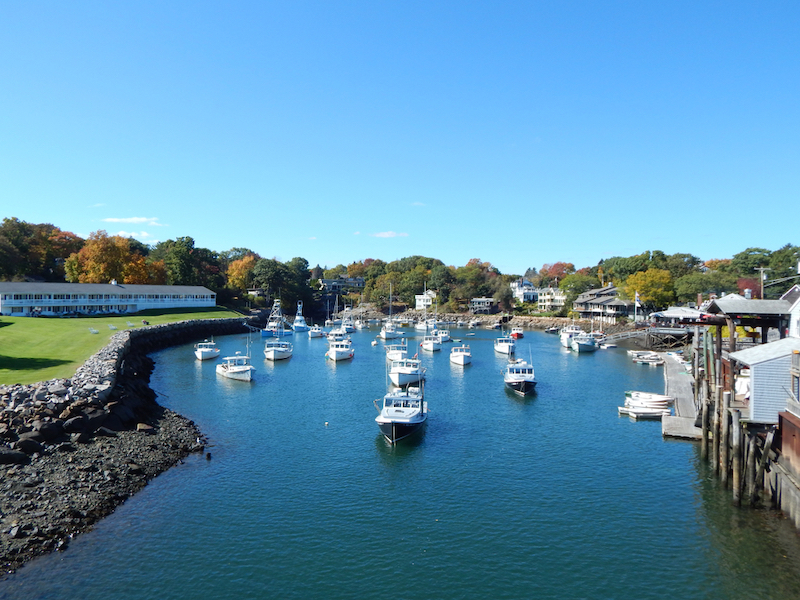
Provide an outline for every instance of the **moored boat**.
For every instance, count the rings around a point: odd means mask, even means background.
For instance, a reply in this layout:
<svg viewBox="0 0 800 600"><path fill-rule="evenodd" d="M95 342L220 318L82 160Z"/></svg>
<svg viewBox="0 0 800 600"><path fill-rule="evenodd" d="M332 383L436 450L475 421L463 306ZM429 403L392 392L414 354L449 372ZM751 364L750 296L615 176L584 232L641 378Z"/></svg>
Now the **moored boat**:
<svg viewBox="0 0 800 600"><path fill-rule="evenodd" d="M422 389L418 387L410 387L404 390L394 390L385 395L379 408L377 399L375 403L380 413L375 419L381 432L389 443L393 444L421 430L427 419L427 402L425 402Z"/></svg>
<svg viewBox="0 0 800 600"><path fill-rule="evenodd" d="M587 353L597 351L597 344L596 339L589 334L582 332L571 337L570 344L571 349L579 353Z"/></svg>
<svg viewBox="0 0 800 600"><path fill-rule="evenodd" d="M216 365L216 372L226 378L243 381L251 381L256 369L250 363L250 355L243 355L238 351L234 356L224 357L221 362Z"/></svg>
<svg viewBox="0 0 800 600"><path fill-rule="evenodd" d="M408 348L406 339L405 341L404 339L402 344L391 344L385 346L386 356L387 360L391 361L396 360L401 360L407 358L407 352Z"/></svg>
<svg viewBox="0 0 800 600"><path fill-rule="evenodd" d="M352 342L349 338L338 341L331 341L325 355L330 360L336 361L352 359L354 355L354 351L352 347Z"/></svg>
<svg viewBox="0 0 800 600"><path fill-rule="evenodd" d="M515 339L520 339L524 337L524 328L522 327L512 327L511 331L510 336L511 337Z"/></svg>
<svg viewBox="0 0 800 600"><path fill-rule="evenodd" d="M294 332L305 331L309 331L310 328L305 319L302 313L303 305L302 299L297 302L297 310L295 318L292 324L292 328Z"/></svg>
<svg viewBox="0 0 800 600"><path fill-rule="evenodd" d="M494 350L499 353L506 354L514 354L516 347L514 339L510 337L502 336L495 339L494 344Z"/></svg>
<svg viewBox="0 0 800 600"><path fill-rule="evenodd" d="M535 391L536 382L534 369L533 366L522 359L518 359L509 363L503 372L504 381L505 385L519 395L526 395Z"/></svg>
<svg viewBox="0 0 800 600"><path fill-rule="evenodd" d="M425 377L426 370L422 365L420 360L415 358L410 359L394 360L391 364L389 372L389 377L394 385L400 387L415 383L421 382Z"/></svg>
<svg viewBox="0 0 800 600"><path fill-rule="evenodd" d="M194 345L194 353L197 359L204 360L215 358L219 356L220 350L216 345L216 343L212 340L205 340Z"/></svg>
<svg viewBox="0 0 800 600"><path fill-rule="evenodd" d="M460 346L455 346L451 348L450 357L450 362L455 364L462 365L471 364L471 353L469 345L462 345Z"/></svg>
<svg viewBox="0 0 800 600"><path fill-rule="evenodd" d="M290 342L282 340L267 340L265 343L264 354L266 359L271 361L287 359L291 357L293 352L293 346Z"/></svg>
<svg viewBox="0 0 800 600"><path fill-rule="evenodd" d="M285 318L282 312L280 299L274 299L273 306L265 327L261 332L262 337L280 337L292 334L291 323L288 328L284 328L284 324L288 323Z"/></svg>
<svg viewBox="0 0 800 600"><path fill-rule="evenodd" d="M441 338L437 335L425 335L421 344L422 349L431 352L437 351L441 350Z"/></svg>
<svg viewBox="0 0 800 600"><path fill-rule="evenodd" d="M308 337L313 338L324 337L324 331L321 325L312 325L308 331Z"/></svg>
<svg viewBox="0 0 800 600"><path fill-rule="evenodd" d="M578 326L573 324L574 325L569 325L562 328L559 331L560 342L563 347L567 348L571 348L571 341L573 337L579 334L584 333L582 329Z"/></svg>

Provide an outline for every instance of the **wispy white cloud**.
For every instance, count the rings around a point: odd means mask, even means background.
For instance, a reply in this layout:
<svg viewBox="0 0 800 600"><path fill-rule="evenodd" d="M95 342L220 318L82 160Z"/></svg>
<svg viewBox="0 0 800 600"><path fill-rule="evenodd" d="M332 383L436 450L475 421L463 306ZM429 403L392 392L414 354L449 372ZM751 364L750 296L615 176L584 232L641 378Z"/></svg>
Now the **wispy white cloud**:
<svg viewBox="0 0 800 600"><path fill-rule="evenodd" d="M315 240L317 239L316 236L312 236L312 237L307 238L310 240Z"/></svg>
<svg viewBox="0 0 800 600"><path fill-rule="evenodd" d="M159 240L154 240L152 235L145 231L136 232L118 231L115 235L126 238L131 237L138 239L141 241L146 241L149 243L154 243Z"/></svg>
<svg viewBox="0 0 800 600"><path fill-rule="evenodd" d="M157 217L152 218L144 217L138 217L116 218L106 218L101 220L109 223L120 223L141 224L145 224L148 226L166 226L163 224L159 223Z"/></svg>
<svg viewBox="0 0 800 600"><path fill-rule="evenodd" d="M386 238L403 237L407 237L409 233L399 233L392 231L388 231L386 232L382 232L371 234L369 234L373 237Z"/></svg>
<svg viewBox="0 0 800 600"><path fill-rule="evenodd" d="M360 235L360 231L355 231L353 235Z"/></svg>
<svg viewBox="0 0 800 600"><path fill-rule="evenodd" d="M426 204L422 202L418 201L416 201L412 203L412 206L426 206Z"/></svg>

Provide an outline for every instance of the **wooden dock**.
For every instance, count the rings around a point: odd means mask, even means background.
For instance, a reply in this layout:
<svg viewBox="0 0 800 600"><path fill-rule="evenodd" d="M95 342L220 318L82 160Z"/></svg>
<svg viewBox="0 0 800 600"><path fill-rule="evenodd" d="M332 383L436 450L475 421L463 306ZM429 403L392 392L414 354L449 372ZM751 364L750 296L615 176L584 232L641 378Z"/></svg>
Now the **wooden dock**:
<svg viewBox="0 0 800 600"><path fill-rule="evenodd" d="M694 425L698 414L694 403L693 382L693 376L687 372L685 366L671 355L666 355L665 360L665 394L675 398L674 410L675 416L662 417L662 436L667 437L694 440L702 440L702 429Z"/></svg>

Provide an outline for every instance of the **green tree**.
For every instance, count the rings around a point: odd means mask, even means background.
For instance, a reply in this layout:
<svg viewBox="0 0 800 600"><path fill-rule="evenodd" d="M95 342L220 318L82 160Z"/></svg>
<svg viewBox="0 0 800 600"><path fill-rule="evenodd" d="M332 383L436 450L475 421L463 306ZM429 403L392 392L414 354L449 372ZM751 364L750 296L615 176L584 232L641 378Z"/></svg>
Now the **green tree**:
<svg viewBox="0 0 800 600"><path fill-rule="evenodd" d="M757 272L756 269L760 267L769 267L771 251L762 248L752 247L734 255L731 261L731 265L737 275L744 277L751 277Z"/></svg>
<svg viewBox="0 0 800 600"><path fill-rule="evenodd" d="M679 278L674 281L674 288L677 298L680 302L692 302L696 301L699 294L706 298L712 293L720 296L723 294L738 292L737 281L737 277L732 274L719 271L712 271L710 270L704 273L698 272L691 272Z"/></svg>

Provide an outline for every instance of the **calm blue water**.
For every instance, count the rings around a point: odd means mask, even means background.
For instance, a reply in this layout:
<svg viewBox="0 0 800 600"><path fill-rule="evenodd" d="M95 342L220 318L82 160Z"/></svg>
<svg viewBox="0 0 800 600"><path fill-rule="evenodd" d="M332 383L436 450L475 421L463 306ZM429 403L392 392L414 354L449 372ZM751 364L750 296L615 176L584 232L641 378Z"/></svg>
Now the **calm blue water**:
<svg viewBox="0 0 800 600"><path fill-rule="evenodd" d="M290 360L273 364L262 360L261 339L252 338L257 380L250 384L217 378L213 362L196 362L189 345L158 352L152 384L164 405L194 420L210 438L212 461L196 456L159 477L92 531L74 540L68 551L37 560L0 585L1 598L171 599L186 598L459 598L746 598L796 598L800 593L800 543L792 525L775 513L735 510L701 463L693 443L663 441L658 422L633 422L616 414L626 388L663 392L663 370L632 364L621 349L580 356L560 348L557 337L530 331L518 345L518 356L533 359L539 382L536 395L523 400L504 389L501 373L505 358L493 353L494 331L480 330L473 338L454 328L452 335L472 345L473 363L465 368L448 363L449 343L439 354L421 354L428 368L426 395L431 410L427 430L413 443L389 447L378 433L373 402L386 391L383 343L371 346L376 331L354 333L355 359L335 364L324 359L325 340L294 336L295 354ZM218 339L225 355L245 348L244 335ZM412 348L422 339L406 329Z"/></svg>

